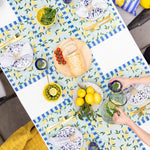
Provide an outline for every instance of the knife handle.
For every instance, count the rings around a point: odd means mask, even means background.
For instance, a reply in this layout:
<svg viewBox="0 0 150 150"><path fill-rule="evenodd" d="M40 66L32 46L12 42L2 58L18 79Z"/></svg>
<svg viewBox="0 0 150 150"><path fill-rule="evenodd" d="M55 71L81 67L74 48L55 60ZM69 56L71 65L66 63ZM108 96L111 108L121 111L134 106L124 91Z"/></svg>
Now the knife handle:
<svg viewBox="0 0 150 150"><path fill-rule="evenodd" d="M52 131L56 128L57 128L62 125L70 121L73 117L72 115L70 118L64 121L53 127L48 128L46 129L46 133L48 133Z"/></svg>
<svg viewBox="0 0 150 150"><path fill-rule="evenodd" d="M132 115L138 113L144 109L149 105L150 105L150 102L148 103L137 110L133 112L132 113L131 111Z"/></svg>

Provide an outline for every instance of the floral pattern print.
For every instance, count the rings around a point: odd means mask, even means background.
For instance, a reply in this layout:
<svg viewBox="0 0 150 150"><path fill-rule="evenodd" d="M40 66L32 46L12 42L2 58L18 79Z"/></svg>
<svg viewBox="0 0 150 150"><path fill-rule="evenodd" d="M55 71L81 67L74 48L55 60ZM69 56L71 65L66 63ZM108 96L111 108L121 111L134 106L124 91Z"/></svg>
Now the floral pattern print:
<svg viewBox="0 0 150 150"><path fill-rule="evenodd" d="M19 16L19 21L12 26L5 29L0 35L0 42L10 39L12 36L16 34L16 30L20 35L24 34L23 42L28 42L31 44L34 54L34 58L32 63L29 67L22 71L17 71L10 68L3 68L7 74L13 86L16 91L23 88L27 85L31 83L31 81L36 82L34 81L41 79L36 76L43 74L41 73L46 74L45 71L37 71L34 64L37 58L42 58L47 59L49 63L49 67L55 69L52 59L53 55L53 51L54 51L58 43L63 40L69 38L77 38L81 39L88 44L97 38L101 33L101 36L111 30L121 25L121 21L114 10L113 5L109 0L106 0L108 7L106 12L105 12L103 17L106 17L108 15L114 15L112 22L106 24L103 29L97 30L91 34L84 33L84 24L90 25L91 22L79 17L75 14L75 8L77 7L78 1L73 1L68 5L64 4L61 0L52 1L45 0L41 1L35 0L29 0L25 1L21 0L9 0L10 5L15 12L15 14ZM44 27L39 24L36 19L37 10L44 6L48 6L57 9L57 22L53 24L50 28ZM6 46L3 51L4 52L8 51ZM66 20L66 15L70 19ZM86 74L83 78L86 80ZM53 70L49 69L49 73ZM95 71L92 72L95 73Z"/></svg>
<svg viewBox="0 0 150 150"><path fill-rule="evenodd" d="M78 117L74 117L67 125L69 125L77 127L82 133L84 137L84 140L83 145L81 149L89 150L88 149L89 142L94 141L98 144L101 149L111 150L114 149L114 150L121 149L130 149L135 150L140 148L140 146L134 133L130 131L126 125L120 125L106 124L101 117L97 117L96 121L91 121L91 122L86 118L84 118L84 121L80 120ZM102 88L104 96L102 101L106 101L109 90L107 86L108 82L111 78L119 76L132 77L144 75L149 75L150 73L141 58L137 57L136 58L117 68L105 75L100 76L98 72L95 72L95 75L89 74L92 76L86 78L86 81L95 81L96 77L97 79L97 84L99 80L99 85ZM75 102L71 101L65 105L64 106L62 102L62 107L56 107L51 113L51 110L38 117L34 120L34 122L38 127L39 132L44 133L43 138L48 145L50 147L54 147L49 143L47 143L47 139L51 136L55 136L59 130L60 129L56 129L50 133L47 134L45 131L47 127L59 121L59 119L67 114L71 116L75 114L76 110L74 106L74 103ZM64 88L65 93L69 94L70 99L71 99L73 91L78 84L78 83L83 82L85 81L83 77L80 79L77 78L77 80L74 78L66 79L63 75L57 79L55 78L56 81L60 80L63 84L66 83L65 86L65 90ZM134 111L143 104L136 105L132 105L128 102L126 105L126 110L125 110L130 117L135 121L143 118L139 118L136 116L131 116L131 112ZM100 114L101 114L101 106L96 112ZM150 112L148 112L142 117L145 117L150 114ZM147 100L143 103L146 104L148 100ZM54 74L52 75L56 76L58 75ZM52 72L55 73L57 72ZM94 76L96 75L97 77ZM71 93L69 92L72 91ZM53 148L56 149L58 148Z"/></svg>
<svg viewBox="0 0 150 150"><path fill-rule="evenodd" d="M21 88L25 88L28 83L32 84L31 79L35 82L40 79L40 75L44 76L45 73L50 73L53 80L61 85L63 92L63 96L66 100L61 104L60 104L53 109L46 112L33 120L44 141L50 149L56 149L52 145L46 141L51 136L55 136L60 129L56 129L50 133L46 133L45 130L51 125L67 114L74 115L76 111L74 105L72 98L73 98L73 92L79 83L87 81L89 82L93 82L99 86L103 89L104 101L107 99L107 95L109 91L107 87L108 82L112 77L121 76L130 77L143 75L144 76L149 74L148 68L146 66L143 60L137 56L137 57L119 67L104 75L95 59L93 59L90 69L83 75L79 77L73 78L67 78L58 72L55 67L53 61L53 52L59 42L65 39L70 38L76 38L81 39L88 44L92 43L99 38L104 39L108 33L112 35L111 31L116 32L122 31L120 29L124 26L115 9L113 3L109 0L105 0L108 6L108 7L101 19L109 15L113 18L110 22L102 26L94 32L84 31L84 28L96 22L97 21L89 21L78 17L75 13L78 1L77 0L73 0L69 5L65 5L61 0L25 0L7 0L14 11L17 16L18 14L18 21L8 27L6 25L5 29L0 29L0 42L2 42L9 39L18 32L24 35L22 42L29 42L33 49L34 54L34 58L32 63L29 67L22 71L17 71L10 68L2 68L10 81L10 82L17 92ZM118 126L107 124L103 121L101 117L97 117L97 121L89 121L86 117L82 122L78 117L74 117L67 125L76 127L82 132L84 140L82 145L81 150L88 150L88 146L91 141L95 142L99 145L100 149L109 149L113 150L124 149L138 149L140 148L139 144L136 139L134 133L128 130L127 126L122 125ZM49 28L44 27L39 24L36 19L37 10L45 6L49 6L57 10L57 22L55 23ZM34 63L37 58L43 58L49 61L49 69L45 71L40 71L36 70ZM138 108L140 106L133 106L128 104L126 111L135 121L138 119L136 116L131 116L131 112ZM7 51L7 47L5 47L0 53L3 53ZM97 113L100 113L100 107L97 111ZM149 113L148 111L146 115Z"/></svg>

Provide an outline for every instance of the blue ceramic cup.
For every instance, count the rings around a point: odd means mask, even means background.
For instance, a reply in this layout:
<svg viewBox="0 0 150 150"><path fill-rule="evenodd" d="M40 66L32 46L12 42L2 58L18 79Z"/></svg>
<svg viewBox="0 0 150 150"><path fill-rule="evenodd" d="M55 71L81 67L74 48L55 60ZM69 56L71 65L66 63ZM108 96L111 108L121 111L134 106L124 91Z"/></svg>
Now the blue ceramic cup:
<svg viewBox="0 0 150 150"><path fill-rule="evenodd" d="M46 60L42 58L38 58L35 63L35 66L38 70L42 70L47 69L48 65L47 61Z"/></svg>
<svg viewBox="0 0 150 150"><path fill-rule="evenodd" d="M71 0L63 0L64 3L67 4L71 3Z"/></svg>

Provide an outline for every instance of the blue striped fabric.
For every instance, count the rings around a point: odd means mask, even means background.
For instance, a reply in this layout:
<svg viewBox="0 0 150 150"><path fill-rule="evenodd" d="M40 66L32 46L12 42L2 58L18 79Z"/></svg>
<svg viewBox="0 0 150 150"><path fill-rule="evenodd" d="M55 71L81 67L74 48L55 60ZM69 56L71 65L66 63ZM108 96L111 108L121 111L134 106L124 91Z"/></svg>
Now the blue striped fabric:
<svg viewBox="0 0 150 150"><path fill-rule="evenodd" d="M136 10L139 5L139 4L141 0L125 0L124 5L120 7L123 9L132 14L136 16ZM114 4L118 6L116 2L118 0L113 0Z"/></svg>

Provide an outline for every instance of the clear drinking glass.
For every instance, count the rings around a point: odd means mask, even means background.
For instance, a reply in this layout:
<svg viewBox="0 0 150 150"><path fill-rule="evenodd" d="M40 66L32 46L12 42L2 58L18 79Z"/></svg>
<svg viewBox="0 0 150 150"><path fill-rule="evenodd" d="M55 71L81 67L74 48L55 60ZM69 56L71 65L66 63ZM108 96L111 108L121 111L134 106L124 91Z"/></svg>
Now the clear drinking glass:
<svg viewBox="0 0 150 150"><path fill-rule="evenodd" d="M109 93L107 101L105 101L104 100L103 105L101 109L101 114L104 121L110 124L114 124L113 119L113 115L115 112L119 112L116 109L116 107L120 107L124 110L125 110L124 106L127 102L126 96L122 90L121 92L113 93L115 92L110 92L110 95Z"/></svg>

